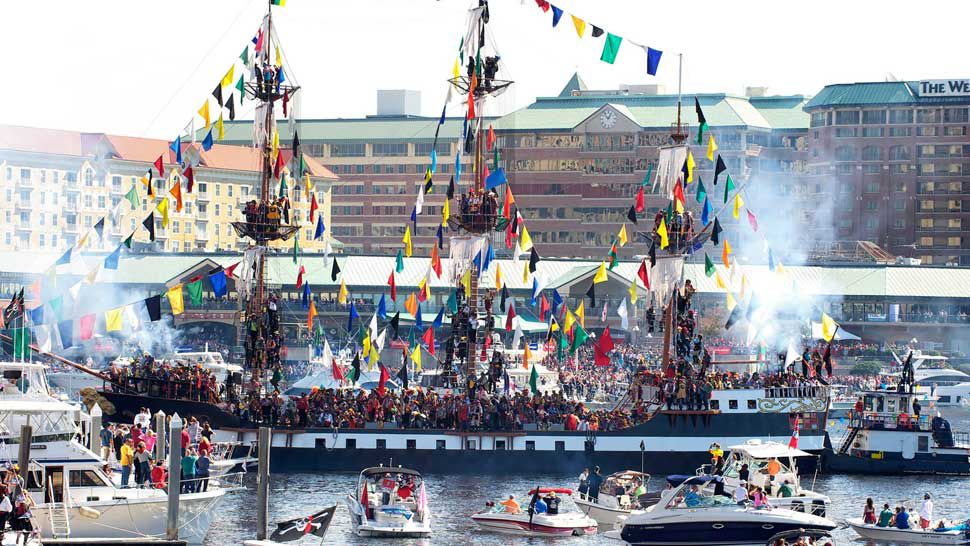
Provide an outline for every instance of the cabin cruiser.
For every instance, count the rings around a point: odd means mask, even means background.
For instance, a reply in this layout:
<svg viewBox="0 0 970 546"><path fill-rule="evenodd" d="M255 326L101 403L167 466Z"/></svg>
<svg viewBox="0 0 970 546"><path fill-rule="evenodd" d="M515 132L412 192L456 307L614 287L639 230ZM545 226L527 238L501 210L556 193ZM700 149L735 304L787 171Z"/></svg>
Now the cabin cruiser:
<svg viewBox="0 0 970 546"><path fill-rule="evenodd" d="M918 385L917 392L928 395L934 399L935 405L940 407L955 406L960 406L970 402L970 374L951 368L948 363L948 358L943 356L924 354L920 351L914 349L912 359L914 384ZM902 360L894 352L893 356L898 363L902 365Z"/></svg>
<svg viewBox="0 0 970 546"><path fill-rule="evenodd" d="M635 512L624 520L620 534L622 540L634 546L649 546L689 544L732 545L765 544L767 540L782 532L801 530L831 531L837 527L835 523L820 516L784 509L755 509L750 503L738 504L730 497L714 495L705 487L712 478L695 476L672 488L664 490L658 503L641 512Z"/></svg>
<svg viewBox="0 0 970 546"><path fill-rule="evenodd" d="M850 417L850 414L854 409L855 404L858 398L850 387L843 385L831 385L831 396L829 404L829 418L836 419Z"/></svg>
<svg viewBox="0 0 970 546"><path fill-rule="evenodd" d="M939 526L933 526L929 529L924 530L915 525L908 529L901 529L894 527L880 527L876 525L863 523L862 518L850 518L845 521L853 530L863 538L869 541L898 544L956 545L963 545L970 544L970 521L960 522L953 522L941 521Z"/></svg>
<svg viewBox="0 0 970 546"><path fill-rule="evenodd" d="M472 515L471 519L483 530L493 532L520 536L539 537L585 535L596 534L598 527L597 522L582 512L575 510L563 510L559 503L572 495L572 490L565 488L538 488L529 491L528 496L532 499L526 509L522 509L512 502L488 503L486 510Z"/></svg>
<svg viewBox="0 0 970 546"><path fill-rule="evenodd" d="M932 417L916 410L913 402L921 397L911 385L902 384L895 390L865 391L862 395L864 411L850 420L845 436L834 450L824 456L824 465L827 470L835 472L890 475L895 474L949 474L970 475L970 433L953 431L948 421L938 414Z"/></svg>
<svg viewBox="0 0 970 546"><path fill-rule="evenodd" d="M648 506L659 500L659 492L647 493L650 475L631 470L627 470L609 475L602 481L597 497L581 492L577 492L574 501L581 511L593 519L600 525L610 529L619 521L622 516L629 515L631 511Z"/></svg>
<svg viewBox="0 0 970 546"><path fill-rule="evenodd" d="M80 442L81 432L75 420L79 408L51 397L43 365L34 363L0 362L3 383L0 392L0 449L4 460L16 460L21 426L32 425L31 457L29 462L26 488L34 503L32 522L43 540L69 536L73 539L164 537L166 529L167 493L162 489L120 488L103 470L104 462ZM211 480L207 492L183 494L180 498L180 537L191 544L201 544L226 491Z"/></svg>
<svg viewBox="0 0 970 546"><path fill-rule="evenodd" d="M431 536L431 513L422 476L418 471L401 467L379 467L366 468L360 472L355 492L347 497L346 503L350 512L352 530L357 536L364 537L424 538Z"/></svg>
<svg viewBox="0 0 970 546"><path fill-rule="evenodd" d="M779 442L750 440L742 444L728 447L727 452L715 469L710 463L697 469L697 476L720 474L724 482L724 487L728 494L736 488L741 480L740 474L747 470L747 487L758 486L768 494L772 506L806 512L825 517L830 498L802 487L796 462L798 458L815 457L809 453ZM777 461L778 469L773 478L768 470L772 460ZM713 490L713 481L707 485Z"/></svg>

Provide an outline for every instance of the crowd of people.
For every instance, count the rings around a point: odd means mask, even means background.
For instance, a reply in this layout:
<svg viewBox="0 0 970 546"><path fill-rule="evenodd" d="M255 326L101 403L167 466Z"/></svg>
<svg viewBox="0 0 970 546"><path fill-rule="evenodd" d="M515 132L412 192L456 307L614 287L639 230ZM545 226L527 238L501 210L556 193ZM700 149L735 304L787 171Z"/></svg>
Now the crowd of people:
<svg viewBox="0 0 970 546"><path fill-rule="evenodd" d="M7 464L0 472L0 543L8 544L5 540L9 531L15 533L14 544L22 544L26 546L31 537L37 535L31 522L33 501L28 493L18 472L19 468L13 464Z"/></svg>
<svg viewBox="0 0 970 546"><path fill-rule="evenodd" d="M224 398L231 384L218 384L214 374L198 363L156 360L152 355L146 353L142 356L133 358L128 365L121 365L116 361L106 370L113 388L135 393L168 398L175 398L217 403Z"/></svg>
<svg viewBox="0 0 970 546"><path fill-rule="evenodd" d="M918 528L924 530L932 528L942 529L947 525L943 519L933 526L934 507L931 495L926 493L918 511L918 521L913 520L905 505L899 504L892 510L889 503L885 503L881 511L877 514L873 499L871 497L867 498L863 511L863 523L885 528L908 529Z"/></svg>
<svg viewBox="0 0 970 546"><path fill-rule="evenodd" d="M289 224L290 203L286 196L266 201L249 200L245 205L243 211L247 223L256 231L252 234L258 238L265 237L272 240L279 232L280 224Z"/></svg>

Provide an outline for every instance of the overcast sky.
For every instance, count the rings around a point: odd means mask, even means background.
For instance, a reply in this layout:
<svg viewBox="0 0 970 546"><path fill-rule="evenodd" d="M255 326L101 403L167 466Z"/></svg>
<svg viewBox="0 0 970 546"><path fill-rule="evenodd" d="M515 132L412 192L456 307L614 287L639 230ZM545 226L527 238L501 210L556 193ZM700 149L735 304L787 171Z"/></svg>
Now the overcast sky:
<svg viewBox="0 0 970 546"><path fill-rule="evenodd" d="M766 85L773 94L813 94L827 83L884 80L890 72L900 79L967 77L965 31L970 2L939 2L924 11L911 2L824 0L809 2L745 1L689 2L634 0L561 0L555 4L567 12L558 28L551 28L551 14L540 11L533 0L492 0L492 31L503 58L505 74L517 83L493 108L505 110L526 106L537 96L555 95L577 69L591 88L614 88L620 84L660 83L676 92L678 51L684 54L684 92L742 92L746 85ZM264 0L32 0L4 3L3 41L8 45L7 81L0 104L0 123L167 138L179 132L254 34L265 8ZM376 89L389 88L420 89L423 115L438 115L470 2L463 0L288 0L286 7L274 10L288 64L304 90L303 117L359 117L376 112ZM569 16L573 13L617 35L666 51L656 78L646 75L643 51L624 42L614 66L598 61L604 39L578 38Z"/></svg>

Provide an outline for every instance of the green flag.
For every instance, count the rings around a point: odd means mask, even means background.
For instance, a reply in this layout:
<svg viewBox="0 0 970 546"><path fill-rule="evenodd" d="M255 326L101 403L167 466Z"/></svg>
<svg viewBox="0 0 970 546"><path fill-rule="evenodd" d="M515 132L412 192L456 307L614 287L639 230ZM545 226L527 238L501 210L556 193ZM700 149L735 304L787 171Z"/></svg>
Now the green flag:
<svg viewBox="0 0 970 546"><path fill-rule="evenodd" d="M299 250L298 237L299 239L298 234L294 236L293 257L293 262L295 265L298 261L299 255L300 248Z"/></svg>
<svg viewBox="0 0 970 546"><path fill-rule="evenodd" d="M63 296L57 296L49 301L48 303L57 321L61 321L63 319L62 315L63 305Z"/></svg>
<svg viewBox="0 0 970 546"><path fill-rule="evenodd" d="M191 303L196 306L200 306L202 302L203 283L201 277L197 281L189 283L187 287Z"/></svg>
<svg viewBox="0 0 970 546"><path fill-rule="evenodd" d="M248 43L239 57L248 68L249 62Z"/></svg>
<svg viewBox="0 0 970 546"><path fill-rule="evenodd" d="M402 250L399 249L396 258L396 267L395 269L396 273L402 273L404 270L404 266L403 255Z"/></svg>
<svg viewBox="0 0 970 546"><path fill-rule="evenodd" d="M412 327L409 331L408 340L408 344L409 352L413 350L416 346L416 341L414 332L414 328Z"/></svg>
<svg viewBox="0 0 970 546"><path fill-rule="evenodd" d="M601 57L601 61L611 64L613 64L615 60L623 38L615 35L611 33L607 33Z"/></svg>
<svg viewBox="0 0 970 546"><path fill-rule="evenodd" d="M132 248L133 234L130 234L123 242L123 243L126 247L130 249Z"/></svg>
<svg viewBox="0 0 970 546"><path fill-rule="evenodd" d="M611 247L608 255L609 257L609 264L608 269L612 271L617 264L618 260L616 248L615 242Z"/></svg>
<svg viewBox="0 0 970 546"><path fill-rule="evenodd" d="M495 170L499 168L499 152L498 147L496 144L493 149L493 170Z"/></svg>
<svg viewBox="0 0 970 546"><path fill-rule="evenodd" d="M529 383L532 394L536 394L539 392L538 387L538 382L539 376L536 365L533 365L530 375Z"/></svg>
<svg viewBox="0 0 970 546"><path fill-rule="evenodd" d="M11 329L11 331L13 342L13 348L14 358L25 360L29 360L31 356L30 343L30 335L28 329L25 327Z"/></svg>
<svg viewBox="0 0 970 546"><path fill-rule="evenodd" d="M703 184L702 179L698 175L698 185L696 193L696 201L702 204L707 195L705 186Z"/></svg>
<svg viewBox="0 0 970 546"><path fill-rule="evenodd" d="M240 104L242 104L245 96L244 81L244 75L240 75L239 79L234 87L239 91L240 95Z"/></svg>
<svg viewBox="0 0 970 546"><path fill-rule="evenodd" d="M574 333L573 343L570 349L570 353L571 355L575 354L579 347L583 345L588 338L588 334L578 322L575 326Z"/></svg>
<svg viewBox="0 0 970 546"><path fill-rule="evenodd" d="M725 186L724 197L724 203L726 204L728 200L729 196L729 192L733 191L735 188L733 181L729 173L727 179Z"/></svg>
<svg viewBox="0 0 970 546"><path fill-rule="evenodd" d="M281 173L280 180L279 193L278 197L281 198L285 197L288 191L288 187L286 181L285 175Z"/></svg>
<svg viewBox="0 0 970 546"><path fill-rule="evenodd" d="M567 336L565 332L562 332L559 337L559 341L557 349L557 356L560 361L566 356L566 351L569 345L568 344Z"/></svg>
<svg viewBox="0 0 970 546"><path fill-rule="evenodd" d="M707 277L712 277L715 272L715 267L709 256L705 252L705 273Z"/></svg>
<svg viewBox="0 0 970 546"><path fill-rule="evenodd" d="M456 296L456 291L453 290L450 294L448 299L446 305L448 309L451 314L457 314L458 310Z"/></svg>
<svg viewBox="0 0 970 546"><path fill-rule="evenodd" d="M641 184L643 187L647 186L650 182L653 168L653 164L652 163L648 165L648 169L646 175L643 180Z"/></svg>
<svg viewBox="0 0 970 546"><path fill-rule="evenodd" d="M354 359L353 359L350 372L348 378L351 380L352 384L357 382L359 380L361 373L361 365L360 360L359 353L355 353Z"/></svg>
<svg viewBox="0 0 970 546"><path fill-rule="evenodd" d="M139 198L134 184L125 196L127 200L131 203L133 209L138 207L139 203Z"/></svg>

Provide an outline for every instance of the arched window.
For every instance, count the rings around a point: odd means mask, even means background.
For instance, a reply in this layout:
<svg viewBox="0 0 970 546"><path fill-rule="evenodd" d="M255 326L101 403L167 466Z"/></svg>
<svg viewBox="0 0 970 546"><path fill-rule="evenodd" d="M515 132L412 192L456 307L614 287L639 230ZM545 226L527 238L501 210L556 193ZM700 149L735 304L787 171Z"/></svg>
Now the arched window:
<svg viewBox="0 0 970 546"><path fill-rule="evenodd" d="M855 160L856 156L856 152L855 147L851 146L841 146L836 148L835 152L836 154L836 159L840 161L850 161Z"/></svg>

